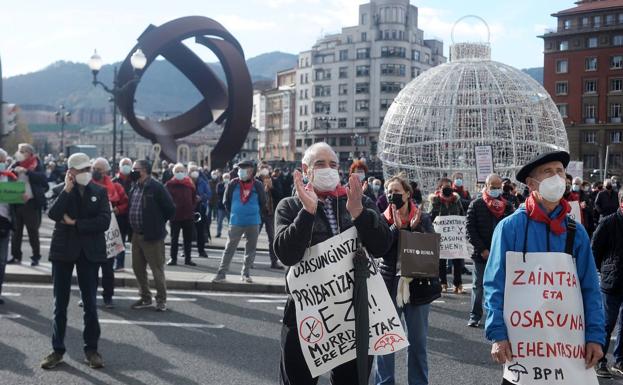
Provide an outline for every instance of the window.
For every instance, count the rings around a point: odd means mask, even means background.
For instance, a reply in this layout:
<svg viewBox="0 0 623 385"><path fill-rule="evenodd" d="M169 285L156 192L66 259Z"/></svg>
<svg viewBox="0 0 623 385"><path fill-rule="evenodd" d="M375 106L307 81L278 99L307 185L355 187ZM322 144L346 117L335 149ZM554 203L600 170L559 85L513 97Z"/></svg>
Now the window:
<svg viewBox="0 0 623 385"><path fill-rule="evenodd" d="M420 73L420 69L417 67L412 67L411 70L411 76L412 78L416 78Z"/></svg>
<svg viewBox="0 0 623 385"><path fill-rule="evenodd" d="M612 44L616 46L620 46L623 45L623 35L615 35L613 38L613 42Z"/></svg>
<svg viewBox="0 0 623 385"><path fill-rule="evenodd" d="M572 23L572 21L568 19L566 20L564 20L563 27L566 30L571 29Z"/></svg>
<svg viewBox="0 0 623 385"><path fill-rule="evenodd" d="M347 126L347 118L338 118L338 128L346 128Z"/></svg>
<svg viewBox="0 0 623 385"><path fill-rule="evenodd" d="M568 82L566 81L562 81L560 82L556 82L556 95L567 95L568 91Z"/></svg>
<svg viewBox="0 0 623 385"><path fill-rule="evenodd" d="M587 57L585 60L585 70L588 71L593 71L597 70L597 58L595 57Z"/></svg>
<svg viewBox="0 0 623 385"><path fill-rule="evenodd" d="M581 24L582 28L588 28L589 26L589 18L587 17L582 17L581 20Z"/></svg>
<svg viewBox="0 0 623 385"><path fill-rule="evenodd" d="M358 111L369 111L369 101L367 100L357 100L355 103L355 110Z"/></svg>
<svg viewBox="0 0 623 385"><path fill-rule="evenodd" d="M560 115L564 118L566 118L568 115L568 105L566 104L561 104L557 105Z"/></svg>
<svg viewBox="0 0 623 385"><path fill-rule="evenodd" d="M614 25L615 23L615 15L611 14L607 15L606 16L606 20L605 24L608 25Z"/></svg>
<svg viewBox="0 0 623 385"><path fill-rule="evenodd" d="M568 41L564 40L566 41L561 41L559 44L559 49L560 51L564 51L568 50Z"/></svg>
<svg viewBox="0 0 623 385"><path fill-rule="evenodd" d="M556 73L567 73L568 71L568 61L565 59L560 59L556 61Z"/></svg>
<svg viewBox="0 0 623 385"><path fill-rule="evenodd" d="M621 154L614 154L610 153L608 159L608 166L616 169L620 168L622 163L622 159L623 159Z"/></svg>
<svg viewBox="0 0 623 385"><path fill-rule="evenodd" d="M368 94L369 92L369 83L356 83L355 89L355 93L358 94Z"/></svg>
<svg viewBox="0 0 623 385"><path fill-rule="evenodd" d="M331 78L331 70L329 69L317 69L315 72L315 80L317 81L330 80Z"/></svg>
<svg viewBox="0 0 623 385"><path fill-rule="evenodd" d="M351 137L349 136L344 136L339 138L339 145L342 146L350 146L351 144Z"/></svg>
<svg viewBox="0 0 623 385"><path fill-rule="evenodd" d="M328 102L315 102L314 105L314 112L317 113L322 113L329 114L331 110L331 104Z"/></svg>
<svg viewBox="0 0 623 385"><path fill-rule="evenodd" d="M593 19L593 25L595 28L599 28L601 25L601 17L599 16L594 16Z"/></svg>
<svg viewBox="0 0 623 385"><path fill-rule="evenodd" d="M584 142L586 143L593 144L597 143L597 133L593 131L587 131L589 132L584 132Z"/></svg>
<svg viewBox="0 0 623 385"><path fill-rule="evenodd" d="M309 82L309 77L308 75L310 74L306 73L305 76L305 82L303 83L308 84Z"/></svg>
<svg viewBox="0 0 623 385"><path fill-rule="evenodd" d="M341 62L342 61L348 60L348 50L340 50L339 54L339 58Z"/></svg>
<svg viewBox="0 0 623 385"><path fill-rule="evenodd" d="M359 59L369 59L370 57L370 49L368 48L361 48L356 50L356 58Z"/></svg>
<svg viewBox="0 0 623 385"><path fill-rule="evenodd" d="M348 67L340 67L339 70L339 78L342 79L349 77L348 76Z"/></svg>
<svg viewBox="0 0 623 385"><path fill-rule="evenodd" d="M585 83L584 92L587 93L596 93L597 91L597 81L595 80L586 80Z"/></svg>
<svg viewBox="0 0 623 385"><path fill-rule="evenodd" d="M364 25L368 23L368 17L367 13L362 13L361 16L361 25Z"/></svg>
<svg viewBox="0 0 623 385"><path fill-rule="evenodd" d="M380 109L383 110L387 110L390 106L392 103L392 99L380 99Z"/></svg>
<svg viewBox="0 0 623 385"><path fill-rule="evenodd" d="M610 139L611 143L613 143L617 144L622 142L623 136L623 132L619 131L613 131L615 132L610 132Z"/></svg>
<svg viewBox="0 0 623 385"><path fill-rule="evenodd" d="M331 146L337 146L337 138L335 137L329 137L331 138L327 138L327 143Z"/></svg>
<svg viewBox="0 0 623 385"><path fill-rule="evenodd" d="M369 124L369 119L366 117L358 117L356 118L355 119L355 127L367 127ZM350 142L350 137L349 140Z"/></svg>
<svg viewBox="0 0 623 385"><path fill-rule="evenodd" d="M363 42L367 41L367 34L366 32L362 32L361 35L361 41L365 41Z"/></svg>
<svg viewBox="0 0 623 385"><path fill-rule="evenodd" d="M331 87L329 86L315 86L314 91L315 89L314 96L317 97L326 97L331 95Z"/></svg>
<svg viewBox="0 0 623 385"><path fill-rule="evenodd" d="M304 131L307 131L308 129L308 121L304 121Z"/></svg>
<svg viewBox="0 0 623 385"><path fill-rule="evenodd" d="M405 58L406 56L406 49L401 47L382 47L381 50L381 56L384 57L398 57Z"/></svg>
<svg viewBox="0 0 623 385"><path fill-rule="evenodd" d="M302 139L296 139L296 147L302 147L302 141L303 143Z"/></svg>
<svg viewBox="0 0 623 385"><path fill-rule="evenodd" d="M356 69L356 76L359 77L365 76L369 76L369 71L370 67L367 65L363 65L361 66L357 66Z"/></svg>
<svg viewBox="0 0 623 385"><path fill-rule="evenodd" d="M348 93L348 85L346 84L340 84L338 87L339 96L340 95L347 95Z"/></svg>
<svg viewBox="0 0 623 385"><path fill-rule="evenodd" d="M347 112L347 101L339 101L338 104L338 112Z"/></svg>
<svg viewBox="0 0 623 385"><path fill-rule="evenodd" d="M598 45L598 41L597 37L591 37L587 39L586 44L587 48L596 48Z"/></svg>
<svg viewBox="0 0 623 385"><path fill-rule="evenodd" d="M618 15L618 22L619 24L623 24L623 13L619 14Z"/></svg>
<svg viewBox="0 0 623 385"><path fill-rule="evenodd" d="M623 91L623 79L611 79L610 82L610 91L613 92L619 92Z"/></svg>
<svg viewBox="0 0 623 385"><path fill-rule="evenodd" d="M593 104L586 104L585 107L585 118L594 120L596 116L596 106Z"/></svg>
<svg viewBox="0 0 623 385"><path fill-rule="evenodd" d="M381 64L381 74L384 75L396 76L400 76L404 77L405 75L406 69L405 65L391 64Z"/></svg>
<svg viewBox="0 0 623 385"><path fill-rule="evenodd" d="M619 103L612 103L610 106L610 117L618 120L618 122L620 122L621 114L621 104Z"/></svg>
<svg viewBox="0 0 623 385"><path fill-rule="evenodd" d="M412 60L420 62L420 51L416 50L412 50Z"/></svg>
<svg viewBox="0 0 623 385"><path fill-rule="evenodd" d="M381 93L398 93L404 87L404 83L392 82L381 82Z"/></svg>
<svg viewBox="0 0 623 385"><path fill-rule="evenodd" d="M308 99L309 97L308 91L310 90L306 89L305 90L305 99Z"/></svg>
<svg viewBox="0 0 623 385"><path fill-rule="evenodd" d="M588 169L594 169L598 167L597 156L596 154L583 154L582 161L583 159L583 165Z"/></svg>
<svg viewBox="0 0 623 385"><path fill-rule="evenodd" d="M613 69L619 69L623 68L623 55L614 55L616 56L612 56L610 62L610 68Z"/></svg>

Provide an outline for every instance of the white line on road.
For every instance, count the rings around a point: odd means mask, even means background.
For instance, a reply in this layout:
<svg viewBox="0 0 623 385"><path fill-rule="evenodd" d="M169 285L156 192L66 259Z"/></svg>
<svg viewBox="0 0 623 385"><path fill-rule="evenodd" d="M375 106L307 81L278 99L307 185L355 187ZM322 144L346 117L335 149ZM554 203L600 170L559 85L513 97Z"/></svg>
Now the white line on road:
<svg viewBox="0 0 623 385"><path fill-rule="evenodd" d="M286 298L281 298L279 299L248 299L247 302L252 303L280 303L285 302Z"/></svg>
<svg viewBox="0 0 623 385"><path fill-rule="evenodd" d="M0 296L5 297L17 297L21 296L21 293L6 292L1 294L0 295Z"/></svg>
<svg viewBox="0 0 623 385"><path fill-rule="evenodd" d="M189 323L162 322L146 321L135 321L115 319L101 319L98 321L102 324L117 324L128 325L151 326L181 327L194 328L202 328L219 329L223 329L225 326L221 324L211 324Z"/></svg>
<svg viewBox="0 0 623 385"><path fill-rule="evenodd" d="M4 318L9 319L14 319L21 318L21 315L13 313L9 313L7 314L0 314L0 319Z"/></svg>
<svg viewBox="0 0 623 385"><path fill-rule="evenodd" d="M276 309L279 310L283 310L286 308L283 306L277 306Z"/></svg>
<svg viewBox="0 0 623 385"><path fill-rule="evenodd" d="M171 297L167 297L167 302L194 302L198 299L196 298L189 298ZM135 301L141 299L141 297L137 296L117 296L113 298L115 299L113 300L133 300Z"/></svg>

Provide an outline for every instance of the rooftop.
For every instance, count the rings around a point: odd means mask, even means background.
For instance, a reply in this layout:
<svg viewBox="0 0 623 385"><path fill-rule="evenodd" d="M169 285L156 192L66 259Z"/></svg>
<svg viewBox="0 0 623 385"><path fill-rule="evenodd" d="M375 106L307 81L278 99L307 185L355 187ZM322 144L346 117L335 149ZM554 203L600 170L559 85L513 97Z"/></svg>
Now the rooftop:
<svg viewBox="0 0 623 385"><path fill-rule="evenodd" d="M552 14L553 17L562 16L583 13L597 11L614 9L619 8L623 8L623 0L585 0L581 1L577 1L575 7L560 11L556 13Z"/></svg>

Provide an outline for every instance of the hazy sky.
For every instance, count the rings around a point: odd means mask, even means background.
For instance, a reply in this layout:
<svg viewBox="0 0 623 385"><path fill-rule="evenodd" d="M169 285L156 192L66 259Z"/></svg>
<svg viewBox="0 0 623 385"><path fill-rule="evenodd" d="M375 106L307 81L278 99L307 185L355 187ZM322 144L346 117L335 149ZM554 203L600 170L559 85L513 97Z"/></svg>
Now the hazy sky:
<svg viewBox="0 0 623 385"><path fill-rule="evenodd" d="M357 24L358 6L368 0L118 0L95 1L75 0L18 0L2 5L0 12L0 57L2 61L4 77L36 71L58 60L86 62L96 47L105 63L121 61L149 23L158 25L177 17L192 15L202 15L216 19L232 32L241 43L248 58L270 51L296 53L310 48L317 38L326 33L339 32L341 27ZM474 14L483 17L490 26L493 59L521 68L542 66L542 40L536 37L544 32L544 28L555 26L555 19L549 14L574 6L574 0L410 0L419 10L419 25L425 32L425 38L437 37L443 40L446 54L452 26L456 20L465 15ZM459 41L467 26L457 31L455 38ZM211 59L208 54L201 54L207 60Z"/></svg>

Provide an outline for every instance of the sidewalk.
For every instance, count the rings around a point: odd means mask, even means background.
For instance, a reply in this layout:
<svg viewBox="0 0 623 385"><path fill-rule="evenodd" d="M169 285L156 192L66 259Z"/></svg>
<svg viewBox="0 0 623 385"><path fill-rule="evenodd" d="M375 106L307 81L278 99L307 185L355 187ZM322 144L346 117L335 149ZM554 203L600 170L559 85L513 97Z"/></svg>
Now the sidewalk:
<svg viewBox="0 0 623 385"><path fill-rule="evenodd" d="M216 228L214 224L211 229L212 241L205 247L209 258L199 258L195 247L193 247L192 259L198 265L194 267L183 265L182 249L178 254L178 266L164 266L168 289L247 292L254 293L285 293L285 270L278 270L270 269L270 260L268 256L268 242L264 229L258 241L258 251L251 274L254 283L245 283L240 280L240 272L242 267L244 239L240 243L238 250L232 261L226 282L216 284L211 282L218 269L223 249L226 242L226 228L222 229L224 238L215 238ZM34 283L51 283L51 265L47 260L53 224L45 215L40 231L41 251L43 258L41 264L36 267L30 267L30 257L31 253L26 234L22 246L23 255L22 265L9 264L6 269L5 282ZM125 272L115 272L115 287L136 287L136 282L131 267L131 256L129 243L126 247ZM169 240L167 236L165 256L169 260ZM74 270L74 285L76 283ZM149 273L152 284L151 273Z"/></svg>

